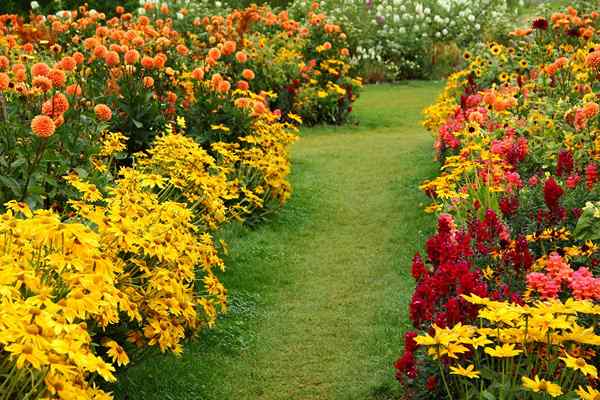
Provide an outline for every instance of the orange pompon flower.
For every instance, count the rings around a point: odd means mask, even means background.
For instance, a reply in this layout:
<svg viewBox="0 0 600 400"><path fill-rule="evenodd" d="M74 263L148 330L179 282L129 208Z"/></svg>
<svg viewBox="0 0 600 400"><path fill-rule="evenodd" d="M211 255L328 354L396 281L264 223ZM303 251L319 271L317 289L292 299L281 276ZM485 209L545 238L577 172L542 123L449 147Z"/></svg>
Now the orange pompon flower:
<svg viewBox="0 0 600 400"><path fill-rule="evenodd" d="M80 52L74 52L72 56L75 61L78 65L82 64L85 60L85 59L84 55Z"/></svg>
<svg viewBox="0 0 600 400"><path fill-rule="evenodd" d="M53 88L53 82L50 78L43 76L37 76L32 79L32 83L33 87L40 89L42 92L46 92Z"/></svg>
<svg viewBox="0 0 600 400"><path fill-rule="evenodd" d="M247 81L241 80L237 82L236 87L239 89L244 91L249 89L249 84Z"/></svg>
<svg viewBox="0 0 600 400"><path fill-rule="evenodd" d="M241 52L243 51L238 51L236 54L236 60L240 63L244 63L246 62L248 58L246 54L247 53Z"/></svg>
<svg viewBox="0 0 600 400"><path fill-rule="evenodd" d="M249 69L244 69L242 73L243 78L248 81L253 80L255 77L255 75L253 71Z"/></svg>
<svg viewBox="0 0 600 400"><path fill-rule="evenodd" d="M27 80L27 75L25 69L19 69L14 72L14 77L17 82L23 82Z"/></svg>
<svg viewBox="0 0 600 400"><path fill-rule="evenodd" d="M342 48L340 51L341 56L346 57L350 56L350 53L348 48Z"/></svg>
<svg viewBox="0 0 600 400"><path fill-rule="evenodd" d="M208 53L208 57L211 59L215 61L219 59L221 56L221 51L217 48L211 48Z"/></svg>
<svg viewBox="0 0 600 400"><path fill-rule="evenodd" d="M50 99L43 103L42 108L42 112L46 115L55 117L64 113L69 109L69 103L67 97L61 93L57 93Z"/></svg>
<svg viewBox="0 0 600 400"><path fill-rule="evenodd" d="M231 85L227 80L224 80L220 82L217 89L219 93L226 93L230 91Z"/></svg>
<svg viewBox="0 0 600 400"><path fill-rule="evenodd" d="M10 84L10 79L7 73L1 72L0 75L0 91L4 91L8 89Z"/></svg>
<svg viewBox="0 0 600 400"><path fill-rule="evenodd" d="M40 76L47 76L50 70L49 66L45 63L35 63L31 68L31 72L33 77ZM13 72L15 72L14 70L13 68Z"/></svg>
<svg viewBox="0 0 600 400"><path fill-rule="evenodd" d="M197 68L193 70L191 74L192 78L199 81L204 79L204 70L201 68Z"/></svg>
<svg viewBox="0 0 600 400"><path fill-rule="evenodd" d="M256 101L254 105L254 112L255 114L260 115L266 112L267 108L265 104L263 102L257 101Z"/></svg>
<svg viewBox="0 0 600 400"><path fill-rule="evenodd" d="M59 67L66 71L72 71L77 67L77 63L73 57L69 56L65 56L59 63Z"/></svg>
<svg viewBox="0 0 600 400"><path fill-rule="evenodd" d="M34 48L33 44L29 43L27 43L22 46L22 50L27 53L32 53L34 49Z"/></svg>
<svg viewBox="0 0 600 400"><path fill-rule="evenodd" d="M131 65L136 64L139 60L140 59L140 55L138 51L134 49L131 49L125 53L124 57L125 63Z"/></svg>
<svg viewBox="0 0 600 400"><path fill-rule="evenodd" d="M249 99L247 98L239 98L234 101L235 108L236 107L242 109L248 107L249 105Z"/></svg>
<svg viewBox="0 0 600 400"><path fill-rule="evenodd" d="M93 51L94 56L98 58L104 58L106 55L108 51L108 49L103 45L99 45L95 47Z"/></svg>
<svg viewBox="0 0 600 400"><path fill-rule="evenodd" d="M222 51L224 55L228 55L233 54L236 50L237 46L235 42L233 41L226 41L223 45Z"/></svg>
<svg viewBox="0 0 600 400"><path fill-rule="evenodd" d="M171 91L168 91L167 94L167 102L171 104L175 104L177 100L178 97L177 94Z"/></svg>
<svg viewBox="0 0 600 400"><path fill-rule="evenodd" d="M159 54L157 54L154 58L154 66L156 69L160 69L164 68L165 65L167 60L167 56L165 54L161 53Z"/></svg>
<svg viewBox="0 0 600 400"><path fill-rule="evenodd" d="M587 56L585 61L586 65L595 69L600 69L600 50L596 50L591 53Z"/></svg>
<svg viewBox="0 0 600 400"><path fill-rule="evenodd" d="M66 93L70 96L81 96L82 92L81 86L80 86L77 84L72 84L66 87Z"/></svg>
<svg viewBox="0 0 600 400"><path fill-rule="evenodd" d="M0 70L7 70L10 64L10 63L9 59L5 56L0 56Z"/></svg>
<svg viewBox="0 0 600 400"><path fill-rule="evenodd" d="M218 87L223 80L223 77L218 73L217 73L213 75L211 79L211 84L213 88L218 88Z"/></svg>
<svg viewBox="0 0 600 400"><path fill-rule="evenodd" d="M332 48L332 44L330 42L326 41L323 45L323 48L326 50L330 50Z"/></svg>
<svg viewBox="0 0 600 400"><path fill-rule="evenodd" d="M107 65L111 66L115 66L119 65L120 61L120 59L119 54L115 51L110 51L105 54L104 59Z"/></svg>
<svg viewBox="0 0 600 400"><path fill-rule="evenodd" d="M63 115L62 114L53 119L54 123L56 127L57 128L58 128L64 124L65 120Z"/></svg>
<svg viewBox="0 0 600 400"><path fill-rule="evenodd" d="M66 82L66 78L65 74L62 70L53 68L49 72L47 76L52 82L55 88L56 87L62 87L64 86Z"/></svg>
<svg viewBox="0 0 600 400"><path fill-rule="evenodd" d="M99 42L96 38L92 37L88 38L86 38L83 43L85 49L87 50L91 50L95 48L99 43Z"/></svg>
<svg viewBox="0 0 600 400"><path fill-rule="evenodd" d="M49 117L45 115L39 115L34 117L31 123L31 128L35 135L41 138L47 138L51 136L55 133L56 126L53 120Z"/></svg>
<svg viewBox="0 0 600 400"><path fill-rule="evenodd" d="M586 117L586 118L590 119L597 115L600 111L600 107L597 103L593 102L589 102L591 103L586 103L583 108L583 112Z"/></svg>
<svg viewBox="0 0 600 400"><path fill-rule="evenodd" d="M189 54L189 50L185 45L181 44L180 44L176 46L176 49L177 53L183 56L185 56Z"/></svg>
<svg viewBox="0 0 600 400"><path fill-rule="evenodd" d="M152 88L154 85L154 80L153 78L149 76L145 76L143 79L143 84L145 88Z"/></svg>
<svg viewBox="0 0 600 400"><path fill-rule="evenodd" d="M146 69L153 69L154 67L154 59L151 57L147 56L143 56L141 60L141 65Z"/></svg>
<svg viewBox="0 0 600 400"><path fill-rule="evenodd" d="M99 120L106 121L110 121L112 118L112 112L110 108L107 105L103 104L98 104L94 107L94 111L96 116Z"/></svg>

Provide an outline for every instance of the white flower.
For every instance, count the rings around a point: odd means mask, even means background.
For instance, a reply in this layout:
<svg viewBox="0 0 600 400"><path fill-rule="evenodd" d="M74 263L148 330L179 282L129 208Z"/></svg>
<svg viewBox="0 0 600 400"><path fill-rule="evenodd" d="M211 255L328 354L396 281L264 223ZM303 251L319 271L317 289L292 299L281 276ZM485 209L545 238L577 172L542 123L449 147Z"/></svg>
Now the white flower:
<svg viewBox="0 0 600 400"><path fill-rule="evenodd" d="M39 8L40 6L38 2L36 1L32 1L30 4L32 10L35 10Z"/></svg>

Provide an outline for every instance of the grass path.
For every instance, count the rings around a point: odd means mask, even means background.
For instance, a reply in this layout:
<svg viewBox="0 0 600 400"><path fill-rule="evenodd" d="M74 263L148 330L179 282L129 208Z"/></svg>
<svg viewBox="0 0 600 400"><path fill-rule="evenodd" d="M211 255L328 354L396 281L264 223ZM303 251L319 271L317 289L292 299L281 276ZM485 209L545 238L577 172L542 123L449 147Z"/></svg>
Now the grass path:
<svg viewBox="0 0 600 400"><path fill-rule="evenodd" d="M360 126L350 127L305 129L301 140L293 148L293 198L277 216L257 229L226 233L232 251L226 260L229 269L223 278L232 298L232 309L215 330L206 333L188 345L183 356L157 355L129 369L123 376L116 392L118 398L141 399L248 400L253 399L276 400L315 399L338 400L389 399L399 398L398 387L393 378L393 362L401 351L403 331L408 327L406 312L412 289L409 260L421 244L431 225L418 206L425 200L418 190L418 183L434 173L435 165L431 161L431 137L419 126L420 110L433 101L441 84L416 82L404 85L368 87L355 107Z"/></svg>

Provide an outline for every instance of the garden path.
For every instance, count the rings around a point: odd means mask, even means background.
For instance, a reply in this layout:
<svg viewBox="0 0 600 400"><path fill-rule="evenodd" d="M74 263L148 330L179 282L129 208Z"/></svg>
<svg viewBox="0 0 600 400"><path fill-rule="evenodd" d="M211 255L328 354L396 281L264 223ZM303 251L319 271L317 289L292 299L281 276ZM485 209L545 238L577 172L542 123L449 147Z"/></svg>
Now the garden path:
<svg viewBox="0 0 600 400"><path fill-rule="evenodd" d="M414 82L397 86L368 86L355 108L359 126L304 129L301 140L293 147L293 198L276 217L251 231L229 232L226 238L231 248L224 280L232 298L232 310L215 329L188 346L182 357L157 356L129 370L117 390L118 397L134 399L271 400L354 400L399 398L399 389L393 378L393 362L401 352L403 331L408 330L407 307L413 284L410 275L410 258L423 242L430 223L418 205L426 200L418 189L419 182L435 173L435 166L431 161L431 136L419 126L421 109L433 101L441 87L440 83Z"/></svg>

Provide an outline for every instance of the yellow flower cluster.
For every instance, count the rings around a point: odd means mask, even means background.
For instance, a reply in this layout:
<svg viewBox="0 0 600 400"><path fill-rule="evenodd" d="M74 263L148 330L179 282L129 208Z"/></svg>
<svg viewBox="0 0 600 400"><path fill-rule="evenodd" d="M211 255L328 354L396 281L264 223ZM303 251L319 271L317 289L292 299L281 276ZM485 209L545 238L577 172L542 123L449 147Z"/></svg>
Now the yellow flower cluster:
<svg viewBox="0 0 600 400"><path fill-rule="evenodd" d="M479 326L458 324L450 328L443 328L433 325L433 333L416 336L415 343L426 347L431 358L452 360L447 378L441 360L442 377L447 388L473 385L480 387L483 383L472 383L472 379L482 379L491 385L493 381L502 382L504 393L515 393L524 388L533 392L543 392L553 397L576 390L583 398L592 398L580 393L595 393L592 387L584 388L588 378L597 380L598 372L592 361L600 344L600 337L589 322L600 315L600 307L589 301L577 301L572 299L562 302L555 300L526 305L495 301L473 295L462 295L468 302L482 306L478 314ZM482 376L481 372L490 368L497 372L498 376ZM467 367L463 367L460 362L471 361ZM539 378L543 374L547 379Z"/></svg>
<svg viewBox="0 0 600 400"><path fill-rule="evenodd" d="M67 223L51 211L39 210L32 212L22 203L10 202L8 211L0 217L0 301L3 311L0 315L0 343L5 351L0 356L0 364L12 378L4 382L11 385L3 390L17 399L26 395L68 398L104 398L108 397L87 381L89 374L98 374L108 381L115 381L113 363L124 365L130 361L119 341L126 340L138 346L157 346L163 351L181 352L181 342L189 332L214 324L218 309L226 309L226 291L212 271L224 268L209 234L200 234L193 222L194 213L183 204L161 200L152 190L156 184L154 177L132 169L121 169L121 176L104 199L96 187L72 175L67 180L82 193L82 201L70 201L75 212ZM103 336L104 358L94 347L98 335ZM30 385L32 376L39 384ZM202 288L195 285L200 276Z"/></svg>

